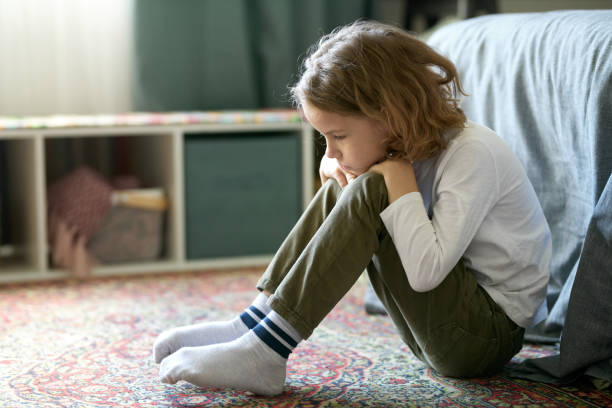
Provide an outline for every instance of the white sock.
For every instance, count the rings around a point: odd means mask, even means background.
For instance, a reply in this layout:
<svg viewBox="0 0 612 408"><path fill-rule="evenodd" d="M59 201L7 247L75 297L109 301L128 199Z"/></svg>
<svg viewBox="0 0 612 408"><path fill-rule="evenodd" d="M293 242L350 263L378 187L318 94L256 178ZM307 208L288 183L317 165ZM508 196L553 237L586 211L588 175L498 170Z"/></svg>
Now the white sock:
<svg viewBox="0 0 612 408"><path fill-rule="evenodd" d="M156 340L154 346L154 358L156 363L160 363L165 358L183 347L203 346L231 341L238 338L256 326L271 310L267 304L268 297L264 294L260 293L249 308L245 309L242 314L229 321L220 321L202 323L174 328L161 333Z"/></svg>
<svg viewBox="0 0 612 408"><path fill-rule="evenodd" d="M287 358L301 338L295 329L275 312L272 312L254 328L241 337L230 342L198 347L185 347L163 360L160 369L160 378L163 383L173 384L182 380L201 387L230 388L250 391L260 395L277 395L283 391L286 373Z"/></svg>

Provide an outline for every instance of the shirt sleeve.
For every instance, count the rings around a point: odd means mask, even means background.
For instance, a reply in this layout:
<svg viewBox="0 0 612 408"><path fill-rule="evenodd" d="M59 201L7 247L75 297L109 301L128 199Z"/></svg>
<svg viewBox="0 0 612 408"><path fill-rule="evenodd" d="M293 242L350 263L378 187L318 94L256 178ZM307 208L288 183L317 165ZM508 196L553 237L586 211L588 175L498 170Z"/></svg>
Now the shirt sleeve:
<svg viewBox="0 0 612 408"><path fill-rule="evenodd" d="M497 200L499 192L498 173L493 155L484 144L476 142L464 144L446 155L442 160L436 172L436 178L434 182L432 216L430 220L424 206L421 194L417 192L406 194L387 207L380 215L397 250L410 284L415 291L424 292L434 289L441 283L463 255L476 234L481 224Z"/></svg>

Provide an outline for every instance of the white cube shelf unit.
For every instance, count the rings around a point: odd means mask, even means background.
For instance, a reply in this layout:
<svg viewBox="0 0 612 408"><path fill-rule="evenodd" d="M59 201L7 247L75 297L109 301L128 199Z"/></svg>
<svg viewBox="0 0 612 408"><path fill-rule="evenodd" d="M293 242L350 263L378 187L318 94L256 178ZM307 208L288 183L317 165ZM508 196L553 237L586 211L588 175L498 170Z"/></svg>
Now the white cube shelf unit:
<svg viewBox="0 0 612 408"><path fill-rule="evenodd" d="M169 113L132 113L120 115L64 116L12 118L0 117L0 165L0 191L7 197L4 218L10 220L9 236L0 224L0 234L5 234L4 244L0 246L0 283L64 279L70 276L70 272L52 266L47 235L47 188L54 180L52 163L63 159L51 156L49 147L61 141L89 145L89 150L96 150L96 140L123 138L130 141L130 163L147 187L154 186L164 190L168 203L165 219L162 258L151 261L96 266L91 276L107 276L265 265L270 261L274 252L225 256L190 257L187 253L187 231L191 220L186 217L186 188L190 175L185 173L185 149L190 138L205 139L208 134L221 141L224 135L231 135L235 139L266 136L260 140L271 140L276 135L296 138L299 184L297 202L301 213L312 197L314 176L313 130L294 110L262 111L183 112ZM227 166L240 166L227 158ZM243 170L247 178L250 174L251 168ZM207 163L202 162L202 170L206 170ZM72 154L68 148L65 155Z"/></svg>

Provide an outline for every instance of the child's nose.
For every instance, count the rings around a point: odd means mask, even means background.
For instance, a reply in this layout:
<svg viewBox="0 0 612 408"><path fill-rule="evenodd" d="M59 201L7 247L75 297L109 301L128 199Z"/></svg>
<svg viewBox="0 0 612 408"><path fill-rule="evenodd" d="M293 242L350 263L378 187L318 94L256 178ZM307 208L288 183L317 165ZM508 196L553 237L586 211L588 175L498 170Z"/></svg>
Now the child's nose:
<svg viewBox="0 0 612 408"><path fill-rule="evenodd" d="M332 158L339 158L340 154L339 150L337 149L332 145L331 145L328 143L326 147L326 151L325 153L327 157Z"/></svg>

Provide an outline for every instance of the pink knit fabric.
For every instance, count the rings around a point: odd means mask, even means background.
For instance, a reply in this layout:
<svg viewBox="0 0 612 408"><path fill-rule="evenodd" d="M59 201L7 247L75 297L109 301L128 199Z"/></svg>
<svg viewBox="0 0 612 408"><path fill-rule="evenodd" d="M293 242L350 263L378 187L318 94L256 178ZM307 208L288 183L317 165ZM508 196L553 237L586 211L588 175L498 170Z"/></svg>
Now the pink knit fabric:
<svg viewBox="0 0 612 408"><path fill-rule="evenodd" d="M91 236L96 232L111 207L112 186L100 174L88 167L80 167L50 186L47 191L49 229L49 240L52 251L52 262L54 266L65 268L74 276L83 278L91 275L91 270L98 262L87 250L86 245Z"/></svg>
<svg viewBox="0 0 612 408"><path fill-rule="evenodd" d="M87 241L95 232L102 222L106 214L111 209L111 199L112 187L99 173L88 167L80 167L74 171L50 186L47 192L49 213L58 217L73 229Z"/></svg>

